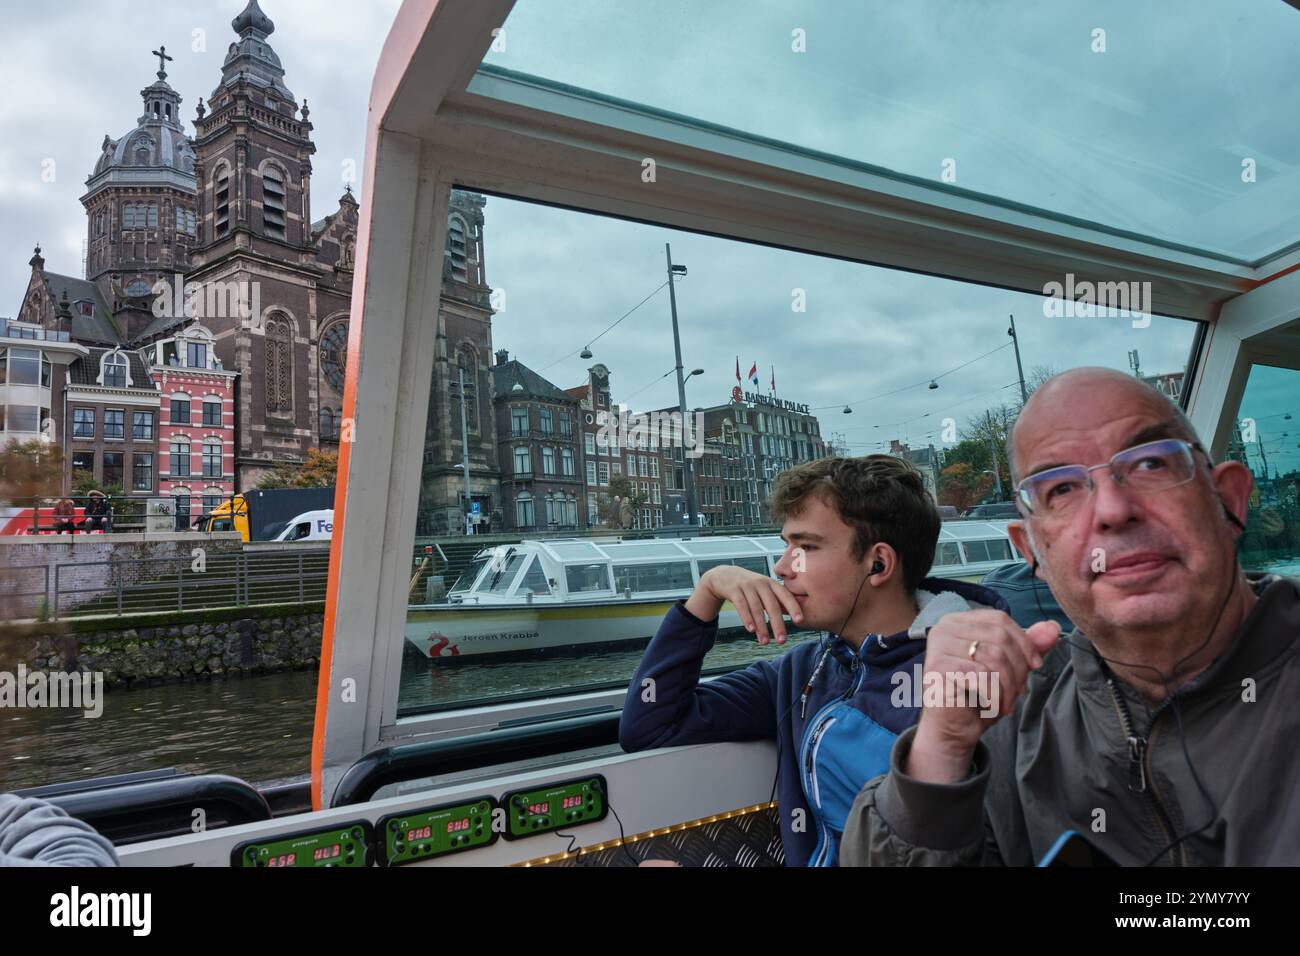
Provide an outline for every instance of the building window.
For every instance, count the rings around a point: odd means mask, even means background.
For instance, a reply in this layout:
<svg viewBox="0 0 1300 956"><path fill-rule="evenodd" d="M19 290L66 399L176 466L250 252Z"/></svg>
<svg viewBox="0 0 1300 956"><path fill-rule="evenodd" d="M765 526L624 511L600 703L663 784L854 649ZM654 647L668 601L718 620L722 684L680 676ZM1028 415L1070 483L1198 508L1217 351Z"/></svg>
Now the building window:
<svg viewBox="0 0 1300 956"><path fill-rule="evenodd" d="M511 407L511 433L513 437L525 437L528 432L528 412L527 408Z"/></svg>
<svg viewBox="0 0 1300 956"><path fill-rule="evenodd" d="M622 475L622 461L613 461L611 464L611 474L616 475Z"/></svg>
<svg viewBox="0 0 1300 956"><path fill-rule="evenodd" d="M652 502L656 505L662 504L661 491L660 486L657 484L652 485Z"/></svg>
<svg viewBox="0 0 1300 956"><path fill-rule="evenodd" d="M449 221L448 248L447 253L453 277L461 281L468 281L466 246L466 226L463 220L457 216L452 216Z"/></svg>
<svg viewBox="0 0 1300 956"><path fill-rule="evenodd" d="M568 448L561 449L562 463L562 474L567 477L575 477L575 463L572 449Z"/></svg>
<svg viewBox="0 0 1300 956"><path fill-rule="evenodd" d="M597 502L594 496L587 498L587 516L589 526L596 526L599 520Z"/></svg>
<svg viewBox="0 0 1300 956"><path fill-rule="evenodd" d="M175 229L177 233L190 236L194 236L196 232L196 215L194 211L178 206L175 209Z"/></svg>
<svg viewBox="0 0 1300 956"><path fill-rule="evenodd" d="M650 477L656 479L660 478L659 467L659 462L657 456L649 456Z"/></svg>
<svg viewBox="0 0 1300 956"><path fill-rule="evenodd" d="M103 457L102 483L106 485L121 485L123 478L123 452L104 452Z"/></svg>
<svg viewBox="0 0 1300 956"><path fill-rule="evenodd" d="M72 457L72 470L73 480L75 481L79 474L93 476L95 469L95 452L75 452Z"/></svg>
<svg viewBox="0 0 1300 956"><path fill-rule="evenodd" d="M596 463L592 461L586 461L586 484L593 486L596 484L597 471L596 470Z"/></svg>
<svg viewBox="0 0 1300 956"><path fill-rule="evenodd" d="M133 426L132 435L134 441L152 441L153 437L154 415L152 411L133 411Z"/></svg>
<svg viewBox="0 0 1300 956"><path fill-rule="evenodd" d="M521 492L516 499L516 527L522 529L534 527L534 504L531 494L527 492Z"/></svg>
<svg viewBox="0 0 1300 956"><path fill-rule="evenodd" d="M610 474L608 462L599 462L598 465L599 483L602 485L608 485Z"/></svg>
<svg viewBox="0 0 1300 956"><path fill-rule="evenodd" d="M549 436L554 434L553 425L552 412L548 409L539 409L539 426L542 434Z"/></svg>
<svg viewBox="0 0 1300 956"><path fill-rule="evenodd" d="M206 426L219 427L223 424L223 408L221 400L214 400L206 399L203 401L202 418L202 424Z"/></svg>
<svg viewBox="0 0 1300 956"><path fill-rule="evenodd" d="M20 385L36 385L41 383L41 370L42 358L41 353L35 350L12 348L8 350L8 373L7 380L9 384ZM48 382L43 383L48 386Z"/></svg>
<svg viewBox="0 0 1300 956"><path fill-rule="evenodd" d="M266 369L266 408L268 413L292 416L292 378L291 329L287 318L277 313L267 322L265 347Z"/></svg>
<svg viewBox="0 0 1300 956"><path fill-rule="evenodd" d="M170 473L173 477L188 477L190 473L190 445L186 442L171 442Z"/></svg>
<svg viewBox="0 0 1300 956"><path fill-rule="evenodd" d="M224 166L217 172L214 184L215 233L218 238L225 235L229 232L229 196L230 192L229 169Z"/></svg>
<svg viewBox="0 0 1300 956"><path fill-rule="evenodd" d="M548 527L553 527L556 522L554 506L554 500L552 494L547 494L544 499L545 503L545 522Z"/></svg>
<svg viewBox="0 0 1300 956"><path fill-rule="evenodd" d="M153 454L138 454L133 457L133 489L137 491L153 491Z"/></svg>
<svg viewBox="0 0 1300 956"><path fill-rule="evenodd" d="M322 440L336 441L338 438L337 426L333 410L327 407L322 407L320 411L320 435Z"/></svg>
<svg viewBox="0 0 1300 956"><path fill-rule="evenodd" d="M95 409L81 408L74 408L73 437L77 439L93 439L95 435Z"/></svg>
<svg viewBox="0 0 1300 956"><path fill-rule="evenodd" d="M219 494L209 494L202 497L202 514L208 515L218 508L224 500L224 496Z"/></svg>
<svg viewBox="0 0 1300 956"><path fill-rule="evenodd" d="M543 447L542 452L542 467L543 475L552 477L555 473L555 457L554 448L548 447Z"/></svg>
<svg viewBox="0 0 1300 956"><path fill-rule="evenodd" d="M531 461L530 450L526 447L516 447L514 450L514 468L516 476L531 476Z"/></svg>
<svg viewBox="0 0 1300 956"><path fill-rule="evenodd" d="M172 398L170 404L170 424L190 424L190 401L187 396L186 398Z"/></svg>
<svg viewBox="0 0 1300 956"><path fill-rule="evenodd" d="M263 209L264 231L267 236L283 240L286 234L285 219L285 188L283 175L276 166L268 166L263 175Z"/></svg>
<svg viewBox="0 0 1300 956"><path fill-rule="evenodd" d="M206 343L198 342L186 342L187 356L187 366L192 368L206 369L208 366L207 353L207 347Z"/></svg>
<svg viewBox="0 0 1300 956"><path fill-rule="evenodd" d="M102 368L102 375L103 385L107 387L123 388L127 386L127 359L119 353L110 353L104 357Z"/></svg>
<svg viewBox="0 0 1300 956"><path fill-rule="evenodd" d="M566 412L558 412L559 424L559 432L562 437L570 437L572 434L572 423L570 415Z"/></svg>
<svg viewBox="0 0 1300 956"><path fill-rule="evenodd" d="M104 414L104 439L124 440L124 422L125 414L123 409L105 409Z"/></svg>
<svg viewBox="0 0 1300 956"><path fill-rule="evenodd" d="M589 432L584 434L584 445L585 453L589 456L593 456L596 454L595 443L595 439L593 434Z"/></svg>
<svg viewBox="0 0 1300 956"><path fill-rule="evenodd" d="M205 443L202 447L202 464L204 477L220 478L222 474L222 445L217 443Z"/></svg>
<svg viewBox="0 0 1300 956"><path fill-rule="evenodd" d="M191 500L188 492L175 494L174 498L175 512L175 530L180 531L187 531L190 526L190 520Z"/></svg>

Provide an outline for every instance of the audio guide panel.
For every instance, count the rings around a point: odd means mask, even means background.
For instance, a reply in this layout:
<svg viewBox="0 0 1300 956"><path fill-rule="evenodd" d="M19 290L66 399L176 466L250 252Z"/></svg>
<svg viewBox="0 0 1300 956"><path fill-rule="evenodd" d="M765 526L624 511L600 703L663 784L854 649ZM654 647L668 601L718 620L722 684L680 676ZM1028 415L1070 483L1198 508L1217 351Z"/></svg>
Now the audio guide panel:
<svg viewBox="0 0 1300 956"><path fill-rule="evenodd" d="M495 842L497 834L493 829L493 812L497 806L495 799L489 796L471 801L419 810L382 817L378 825L385 862L390 866L403 864L487 846Z"/></svg>
<svg viewBox="0 0 1300 956"><path fill-rule="evenodd" d="M594 775L566 782L556 783L535 789L511 792L502 799L506 814L506 838L512 840L601 820L606 816L608 805L604 776Z"/></svg>
<svg viewBox="0 0 1300 956"><path fill-rule="evenodd" d="M231 865L237 867L364 867L370 865L372 858L373 829L368 821L356 821L325 829L310 830L272 840L243 842L232 851Z"/></svg>

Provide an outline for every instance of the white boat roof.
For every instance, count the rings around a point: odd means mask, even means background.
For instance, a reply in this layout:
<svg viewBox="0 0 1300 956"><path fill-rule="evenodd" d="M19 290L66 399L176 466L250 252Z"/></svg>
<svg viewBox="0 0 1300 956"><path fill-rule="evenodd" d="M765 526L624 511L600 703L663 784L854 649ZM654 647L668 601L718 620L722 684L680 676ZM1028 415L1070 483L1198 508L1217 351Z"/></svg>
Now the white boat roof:
<svg viewBox="0 0 1300 956"><path fill-rule="evenodd" d="M962 541L986 539L1004 539L1008 537L1007 530L1008 521L955 521L943 523L938 541Z"/></svg>
<svg viewBox="0 0 1300 956"><path fill-rule="evenodd" d="M576 564L611 561L620 562L646 560L715 558L736 556L780 554L786 546L778 535L756 537L734 536L713 536L702 538L675 539L663 538L627 541L613 540L607 542L577 539L557 541L535 540L524 542L530 551L539 552L560 563ZM502 550L512 547L504 544Z"/></svg>

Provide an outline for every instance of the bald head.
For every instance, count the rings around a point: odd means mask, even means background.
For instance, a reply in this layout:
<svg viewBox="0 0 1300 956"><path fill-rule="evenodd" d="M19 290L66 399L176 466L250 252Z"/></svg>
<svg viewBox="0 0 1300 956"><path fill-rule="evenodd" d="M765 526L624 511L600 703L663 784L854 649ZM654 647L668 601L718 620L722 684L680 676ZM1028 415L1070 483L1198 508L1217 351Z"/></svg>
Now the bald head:
<svg viewBox="0 0 1300 956"><path fill-rule="evenodd" d="M1180 438L1193 443L1197 441L1195 431L1183 411L1160 391L1129 374L1105 367L1084 367L1067 371L1052 377L1035 391L1022 410L1008 439L1008 458L1011 464L1013 485L1023 477L1058 463L1032 460L1038 439L1071 431L1086 431L1121 416L1145 422L1147 426L1134 431L1135 443L1167 437Z"/></svg>

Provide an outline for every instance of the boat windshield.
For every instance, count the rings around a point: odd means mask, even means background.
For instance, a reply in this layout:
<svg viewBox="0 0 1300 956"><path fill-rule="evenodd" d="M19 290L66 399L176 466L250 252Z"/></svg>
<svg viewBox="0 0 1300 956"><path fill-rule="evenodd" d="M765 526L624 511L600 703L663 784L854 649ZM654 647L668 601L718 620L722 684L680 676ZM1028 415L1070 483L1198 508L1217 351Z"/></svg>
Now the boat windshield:
<svg viewBox="0 0 1300 956"><path fill-rule="evenodd" d="M482 570L492 561L490 555L473 559L470 563L458 576L449 593L455 594L470 591Z"/></svg>
<svg viewBox="0 0 1300 956"><path fill-rule="evenodd" d="M529 556L515 553L504 559L500 557L496 558L490 571L474 590L478 593L504 594L508 593L517 573Z"/></svg>

